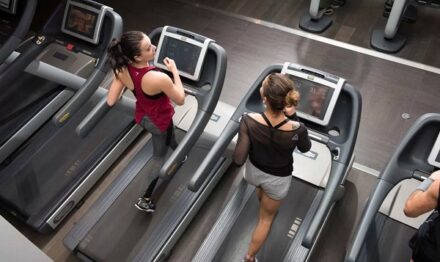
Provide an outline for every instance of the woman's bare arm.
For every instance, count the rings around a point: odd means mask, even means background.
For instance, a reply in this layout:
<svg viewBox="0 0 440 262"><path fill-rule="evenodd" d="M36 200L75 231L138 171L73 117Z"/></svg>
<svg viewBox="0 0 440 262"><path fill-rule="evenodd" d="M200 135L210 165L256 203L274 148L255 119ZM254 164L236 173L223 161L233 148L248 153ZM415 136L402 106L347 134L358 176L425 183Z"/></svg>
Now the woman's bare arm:
<svg viewBox="0 0 440 262"><path fill-rule="evenodd" d="M115 105L122 95L125 89L125 86L119 78L115 77L114 78L111 85L107 95L107 103L109 106L113 106Z"/></svg>
<svg viewBox="0 0 440 262"><path fill-rule="evenodd" d="M416 217L422 214L432 210L436 208L438 202L440 182L440 170L431 174L430 179L434 180L426 191L417 190L412 193L407 200L405 204L404 211L405 215L409 217Z"/></svg>

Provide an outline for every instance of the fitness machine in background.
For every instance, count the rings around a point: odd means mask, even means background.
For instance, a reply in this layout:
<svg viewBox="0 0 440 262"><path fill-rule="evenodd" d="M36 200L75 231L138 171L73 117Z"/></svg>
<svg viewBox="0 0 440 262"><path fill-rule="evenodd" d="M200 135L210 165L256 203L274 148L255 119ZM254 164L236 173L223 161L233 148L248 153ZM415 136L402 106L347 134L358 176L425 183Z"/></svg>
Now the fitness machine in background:
<svg viewBox="0 0 440 262"><path fill-rule="evenodd" d="M409 261L411 257L411 250L408 243L420 225L429 214L414 218L408 218L403 213L404 204L409 195L415 190L419 183L423 180L438 167L439 150L438 146L440 127L440 114L424 114L417 119L408 131L394 152L386 166L380 175L364 209L345 259L346 262L387 261Z"/></svg>
<svg viewBox="0 0 440 262"><path fill-rule="evenodd" d="M38 1L36 0L27 0L25 5L22 9L18 8L18 0L0 0L0 13L2 14L2 18L0 22L0 65L4 64L3 63L8 57L19 45L23 40L31 25ZM21 17L16 15L21 14ZM0 67L0 74L2 70Z"/></svg>
<svg viewBox="0 0 440 262"><path fill-rule="evenodd" d="M97 180L130 143L135 138L125 135L134 124L133 119L122 110L114 110L114 114L108 117L86 138L79 137L75 131L76 126L106 93L98 87L110 69L106 62L107 58L107 47L111 40L122 33L122 18L110 8L89 0L67 0L62 2L51 16L39 34L24 46L21 54L15 53L5 61L10 65L0 74L2 94L1 101L0 134L0 199L1 207L40 232L48 232L54 229L82 198ZM73 27L78 29L73 33Z"/></svg>

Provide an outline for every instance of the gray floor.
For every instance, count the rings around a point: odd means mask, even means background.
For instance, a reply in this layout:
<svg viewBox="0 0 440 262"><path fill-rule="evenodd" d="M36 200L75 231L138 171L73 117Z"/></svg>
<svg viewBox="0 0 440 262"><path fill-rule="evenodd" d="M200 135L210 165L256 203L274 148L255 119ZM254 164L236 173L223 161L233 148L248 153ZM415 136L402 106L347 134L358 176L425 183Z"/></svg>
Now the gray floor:
<svg viewBox="0 0 440 262"><path fill-rule="evenodd" d="M319 35L358 46L370 49L370 33L375 29L384 29L387 19L382 14L384 4L385 0L346 0L345 6L335 9L331 17L333 21L332 25L324 32ZM299 29L299 19L308 9L310 4L310 0L286 0L282 1L270 0L261 0L257 1L249 0L224 0L220 1L212 0L177 0L186 3L196 4L199 6L213 8L237 15L249 17L271 22L291 28ZM397 34L408 37L406 47L399 52L397 56L421 63L438 67L440 66L440 57L431 55L440 43L440 32L437 27L440 22L440 17L438 9L421 6L417 6L418 16L415 23L401 23ZM332 0L321 0L322 3L330 3Z"/></svg>
<svg viewBox="0 0 440 262"><path fill-rule="evenodd" d="M228 56L228 68L223 92L220 99L224 102L236 106L244 94L264 68L272 63L294 62L321 69L345 78L362 92L363 102L361 125L355 150L357 163L372 169L381 170L407 129L421 114L429 112L440 112L438 84L440 79L438 74L430 72L341 48L268 27L240 18L236 14L259 18L265 6L251 9L246 1L229 1L234 11L220 5L225 1L216 1L219 11L171 0L155 1L131 0L129 5L123 1L103 1L112 6L124 18L125 30L141 30L148 32L157 27L165 25L177 26L212 38L225 48ZM318 250L314 255L314 261L341 261L353 227L359 217L375 178L357 170L353 170L348 178L346 195L342 201L338 203L326 229ZM341 22L332 29L337 31L325 36L355 44L365 46L369 39L367 17L381 11L382 3L378 1L366 1L350 1L345 7L337 10L334 18ZM56 233L49 236L38 236L26 229L20 229L56 261L74 260L62 245L62 239L72 225L78 220L118 171L126 162L122 161L97 189L79 210L70 217ZM217 211L224 203L227 193L224 192L210 202L217 210L209 209L204 210L176 248L170 259L172 261L188 261L192 250L188 245L203 237ZM433 34L428 40L421 38L420 43L429 43L419 50L410 46L399 56L434 66L440 66L439 57L431 48L438 45L440 36ZM301 10L308 6L303 1L298 1L295 11L291 16L294 22ZM426 15L429 19L427 29L437 23L440 16ZM357 5L361 12L343 17L344 10L349 11ZM409 32L416 44L422 32ZM261 0L269 6L279 1ZM269 13L260 18L268 20L274 17ZM278 19L289 21L289 18L280 14ZM403 113L409 113L410 119L401 118ZM200 3L212 6L208 0ZM224 191L229 191L229 186L223 186ZM273 22L289 25L278 20ZM220 185L230 185L230 181ZM333 232L342 232L336 236ZM223 11L233 12L229 15ZM423 25L419 20L417 26Z"/></svg>

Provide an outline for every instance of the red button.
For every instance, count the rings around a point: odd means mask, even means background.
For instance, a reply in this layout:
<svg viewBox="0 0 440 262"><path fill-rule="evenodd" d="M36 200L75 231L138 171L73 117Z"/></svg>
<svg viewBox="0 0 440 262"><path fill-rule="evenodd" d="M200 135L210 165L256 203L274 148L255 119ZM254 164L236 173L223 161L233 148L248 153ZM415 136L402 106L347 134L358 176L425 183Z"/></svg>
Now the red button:
<svg viewBox="0 0 440 262"><path fill-rule="evenodd" d="M66 48L67 50L72 51L74 49L74 45L72 44L67 44Z"/></svg>

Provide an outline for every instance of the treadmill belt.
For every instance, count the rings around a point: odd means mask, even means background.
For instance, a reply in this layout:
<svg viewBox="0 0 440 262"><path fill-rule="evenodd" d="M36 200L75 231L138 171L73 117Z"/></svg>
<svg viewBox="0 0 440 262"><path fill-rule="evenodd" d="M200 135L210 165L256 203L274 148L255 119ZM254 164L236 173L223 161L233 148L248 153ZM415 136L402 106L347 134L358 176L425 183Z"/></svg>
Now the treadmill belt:
<svg viewBox="0 0 440 262"><path fill-rule="evenodd" d="M359 262L364 261L395 262L406 261L410 261L412 252L408 245L409 239L415 234L416 229L395 220L381 213L378 213L373 223L368 232L366 240L364 244L358 260Z"/></svg>
<svg viewBox="0 0 440 262"><path fill-rule="evenodd" d="M193 169L208 152L212 143L200 138L188 154L188 158L179 170L169 182L160 184L153 196L157 207L154 213L146 213L138 210L134 205L138 199L143 193L151 179L151 175L158 170L152 170L149 163L149 159L145 159L146 164L119 196L116 200L88 233L84 239L79 243L78 248L80 252L93 259L99 261L130 261L135 257L143 243L149 237L151 233L162 220L182 194L187 189L187 185L193 174ZM182 137L184 132L176 129L176 134L177 138ZM127 176L126 170L119 176ZM150 143L145 146L152 146ZM112 185L109 187L114 187L117 185Z"/></svg>
<svg viewBox="0 0 440 262"><path fill-rule="evenodd" d="M303 221L306 214L319 189L311 185L298 179L293 178L291 187L278 212L272 224L272 227L268 237L257 255L258 261L281 261L294 237L290 230L295 220L299 220ZM258 221L259 204L255 193L253 194L248 201L226 239L215 256L214 261L240 261L246 254L252 235L254 229Z"/></svg>
<svg viewBox="0 0 440 262"><path fill-rule="evenodd" d="M88 173L104 155L104 152L109 150L111 145L117 143L118 139L133 121L132 117L117 109L111 110L90 133L87 137L82 138L77 135L75 129L82 120L100 99L96 94L61 128L55 127L51 119L33 136L7 166L0 171L0 192L1 200L20 214L26 217L33 217L36 221L45 219L45 215L64 199L86 177Z"/></svg>
<svg viewBox="0 0 440 262"><path fill-rule="evenodd" d="M0 145L4 144L7 140L25 124L38 112L45 106L60 92L65 88L57 84L25 73L20 77L14 83L6 88L3 88L0 98Z"/></svg>

